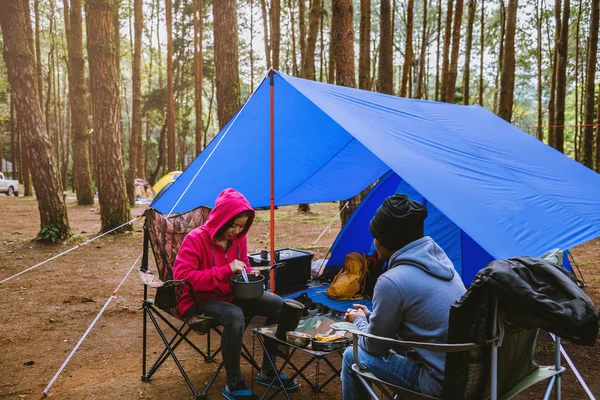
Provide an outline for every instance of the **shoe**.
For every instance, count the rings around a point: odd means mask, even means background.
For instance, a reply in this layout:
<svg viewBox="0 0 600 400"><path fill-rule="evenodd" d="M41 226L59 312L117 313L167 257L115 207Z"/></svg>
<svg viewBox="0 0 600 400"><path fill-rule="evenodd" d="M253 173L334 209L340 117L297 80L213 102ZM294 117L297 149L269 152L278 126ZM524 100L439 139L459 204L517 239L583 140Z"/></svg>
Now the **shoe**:
<svg viewBox="0 0 600 400"><path fill-rule="evenodd" d="M289 379L285 374L280 374L279 376L285 387L286 391L292 390L296 390L299 386L297 381ZM257 383L262 385L269 386L274 377L270 377L266 378L258 374L256 378ZM278 380L276 378L272 386L272 387L276 389L282 389Z"/></svg>
<svg viewBox="0 0 600 400"><path fill-rule="evenodd" d="M254 394L251 390L247 388L243 382L237 385L233 388L237 390L230 390L227 384L222 390L222 395L226 398L230 400L257 400L260 398Z"/></svg>

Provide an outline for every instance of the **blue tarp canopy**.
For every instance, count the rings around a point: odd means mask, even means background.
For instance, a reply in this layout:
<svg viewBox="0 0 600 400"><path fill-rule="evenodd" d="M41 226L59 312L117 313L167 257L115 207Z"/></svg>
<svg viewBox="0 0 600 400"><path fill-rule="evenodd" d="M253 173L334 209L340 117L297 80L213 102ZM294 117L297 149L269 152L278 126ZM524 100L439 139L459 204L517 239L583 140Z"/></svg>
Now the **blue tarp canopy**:
<svg viewBox="0 0 600 400"><path fill-rule="evenodd" d="M275 168L275 205L283 205L344 200L352 197L391 170L412 190L444 216L461 232L459 238L493 258L502 259L522 255L538 256L553 248L568 249L600 236L600 175L523 132L480 106L466 106L404 98L301 79L274 72ZM231 187L243 193L254 207L267 207L270 202L270 85L267 77L238 113L152 207L163 213L181 213L202 205L212 206L221 189Z"/></svg>

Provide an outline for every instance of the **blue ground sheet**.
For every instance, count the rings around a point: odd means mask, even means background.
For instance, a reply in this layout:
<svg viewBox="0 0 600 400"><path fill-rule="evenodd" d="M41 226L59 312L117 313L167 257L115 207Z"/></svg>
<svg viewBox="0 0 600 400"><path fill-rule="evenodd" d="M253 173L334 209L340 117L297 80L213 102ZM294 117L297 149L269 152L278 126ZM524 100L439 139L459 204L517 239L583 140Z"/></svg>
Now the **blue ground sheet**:
<svg viewBox="0 0 600 400"><path fill-rule="evenodd" d="M291 299L299 296L305 292L313 302L321 304L339 312L344 312L354 304L361 304L367 306L370 310L372 307L372 303L371 299L366 297L361 300L334 300L327 296L326 291L329 286L328 284L326 285L321 285L310 287L307 289L283 296L284 299Z"/></svg>

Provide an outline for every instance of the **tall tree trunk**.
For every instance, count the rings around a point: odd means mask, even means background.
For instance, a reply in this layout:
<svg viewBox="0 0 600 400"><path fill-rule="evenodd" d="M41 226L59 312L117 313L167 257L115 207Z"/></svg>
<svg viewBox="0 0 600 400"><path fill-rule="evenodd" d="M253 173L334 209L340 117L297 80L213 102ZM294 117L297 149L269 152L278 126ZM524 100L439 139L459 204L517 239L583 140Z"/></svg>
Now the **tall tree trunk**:
<svg viewBox="0 0 600 400"><path fill-rule="evenodd" d="M202 46L203 34L203 0L193 0L194 28L194 76L195 120L195 143L196 157L203 150L202 138L202 95L203 67L203 50ZM253 77L252 64L253 55L251 51L250 57L251 63L251 82Z"/></svg>
<svg viewBox="0 0 600 400"><path fill-rule="evenodd" d="M405 49L405 53L400 94L401 97L406 97L411 95L410 90L412 88L410 76L411 67L413 62L413 48L412 44L414 12L414 0L408 0L407 11L406 36ZM411 85L410 88L408 86Z"/></svg>
<svg viewBox="0 0 600 400"><path fill-rule="evenodd" d="M322 11L321 6L321 0L313 0L309 18L309 30L306 42L305 55L302 67L302 77L308 79L315 80L315 55L318 32L319 17Z"/></svg>
<svg viewBox="0 0 600 400"><path fill-rule="evenodd" d="M423 22L421 42L421 46L419 60L419 66L416 91L415 98L423 98L423 89L425 73L426 54L427 42L427 4L428 0L423 0Z"/></svg>
<svg viewBox="0 0 600 400"><path fill-rule="evenodd" d="M516 24L518 5L518 0L509 0L507 11L506 28L504 54L501 77L499 107L499 116L509 122L512 120L512 110L514 98L514 84L515 62L515 40Z"/></svg>
<svg viewBox="0 0 600 400"><path fill-rule="evenodd" d="M593 155L594 131L593 133L595 95L594 90L594 82L598 52L599 21L600 17L600 0L592 0L589 30L586 70L585 93L585 109L583 123L584 123L583 134L583 164L590 168L594 168ZM598 137L600 134L600 117L596 122L598 125L598 131L596 139L596 154L599 154L600 139ZM598 168L598 157L596 157L596 171ZM598 107L600 112L600 103Z"/></svg>
<svg viewBox="0 0 600 400"><path fill-rule="evenodd" d="M271 41L271 47L272 65L275 70L279 70L280 66L280 50L281 34L280 27L281 11L281 7L280 0L271 0L270 15L270 19L271 33L270 37Z"/></svg>
<svg viewBox="0 0 600 400"><path fill-rule="evenodd" d="M568 34L570 11L570 0L565 0L564 4L560 35L560 39L557 47L558 53L556 71L556 96L555 123L556 127L554 133L554 148L560 152L564 152L564 135L566 82L566 74L568 51Z"/></svg>
<svg viewBox="0 0 600 400"><path fill-rule="evenodd" d="M176 147L175 116L174 91L173 64L173 53L174 49L173 38L173 27L172 4L172 0L166 0L165 4L166 16L167 44L167 89L166 93L167 113L167 162L168 170L172 171L176 170Z"/></svg>
<svg viewBox="0 0 600 400"><path fill-rule="evenodd" d="M574 146L574 157L576 161L581 161L580 150L580 145L581 141L579 135L580 128L579 123L581 115L579 105L579 57L580 35L580 26L582 11L582 0L579 1L576 26L575 45L575 52L574 56L575 60L574 75L575 79L574 108L574 138L573 142Z"/></svg>
<svg viewBox="0 0 600 400"><path fill-rule="evenodd" d="M291 30L292 64L292 74L295 76L299 76L299 71L297 59L296 48L296 37L295 22L294 5L292 5L292 0L287 0L287 2L290 18ZM254 2L251 0L251 6Z"/></svg>
<svg viewBox="0 0 600 400"><path fill-rule="evenodd" d="M40 0L35 0L34 3L35 25L35 38L36 60L36 79L38 87L38 92L40 107L43 108L43 90L42 71L41 52L40 29L40 25L39 6Z"/></svg>
<svg viewBox="0 0 600 400"><path fill-rule="evenodd" d="M441 25L442 7L441 0L438 0L437 9L437 37L436 41L437 45L436 54L436 76L435 83L434 100L439 102L440 96L440 67L439 63L440 55L441 33Z"/></svg>
<svg viewBox="0 0 600 400"><path fill-rule="evenodd" d="M299 10L299 43L301 58L301 65L303 65L305 56L306 42L306 0L298 0Z"/></svg>
<svg viewBox="0 0 600 400"><path fill-rule="evenodd" d="M269 24L266 5L266 0L261 0L261 7L263 23L264 39L265 49L266 67L269 68L272 66L271 59L271 51L269 37ZM213 7L214 10L214 4Z"/></svg>
<svg viewBox="0 0 600 400"><path fill-rule="evenodd" d="M455 7L452 40L452 44L450 65L448 71L448 78L446 88L445 102L454 103L456 83L458 73L457 68L459 53L462 20L463 8L463 0L456 0Z"/></svg>
<svg viewBox="0 0 600 400"><path fill-rule="evenodd" d="M550 90L548 104L548 145L555 148L555 124L556 86L557 75L558 45L561 27L561 0L555 0L554 12L555 18L555 42L551 59L550 68L551 72L550 83Z"/></svg>
<svg viewBox="0 0 600 400"><path fill-rule="evenodd" d="M452 33L453 0L448 0L444 34L444 39L442 59L442 68L441 91L441 101L446 102L452 102L454 99L447 99L446 96L447 92L446 88L448 84L448 77L450 65L450 49Z"/></svg>
<svg viewBox="0 0 600 400"><path fill-rule="evenodd" d="M597 108L596 123L595 149L595 171L598 172L600 171L600 100ZM598 85L598 90L600 93L600 82Z"/></svg>
<svg viewBox="0 0 600 400"><path fill-rule="evenodd" d="M355 59L354 48L353 7L352 0L332 0L332 10L333 20L332 27L336 45L335 57L336 73L336 84L356 88L356 83L354 59ZM359 201L359 195L353 198L348 200L348 207L345 206L346 202L342 200L339 205L341 211L340 216L342 225L344 225L357 206Z"/></svg>
<svg viewBox="0 0 600 400"><path fill-rule="evenodd" d="M500 32L499 45L498 68L496 69L496 73L494 83L495 90L494 94L493 107L494 112L498 114L498 103L500 88L499 86L500 76L502 73L504 57L504 47L506 24L506 11L504 3L504 0L500 0Z"/></svg>
<svg viewBox="0 0 600 400"><path fill-rule="evenodd" d="M58 172L45 126L39 101L34 54L33 33L31 25L29 10L29 4L27 0L5 0L0 3L0 23L4 44L3 55L7 70L9 82L13 91L19 127L23 134L23 147L27 149L29 158L37 161L30 166L40 214L41 229L39 234L40 238L49 237L49 229L56 239L66 239L71 235L64 198Z"/></svg>
<svg viewBox="0 0 600 400"><path fill-rule="evenodd" d="M537 119L536 138L541 141L543 141L543 125L542 90L542 32L542 11L540 8L539 0L536 0L536 20L537 42L537 106Z"/></svg>
<svg viewBox="0 0 600 400"><path fill-rule="evenodd" d="M224 127L238 109L240 105L240 92L238 60L238 42L237 23L236 2L233 0L223 0L213 3L214 39L215 44L214 46L217 96L217 111L220 130Z"/></svg>
<svg viewBox="0 0 600 400"><path fill-rule="evenodd" d="M333 14L333 4L332 7L332 11L331 15L329 45L329 57L328 74L327 83L331 84L335 84L336 76L335 78L336 60L336 48L337 46L335 33L336 19L335 21L336 15ZM299 1L305 1L301 0Z"/></svg>
<svg viewBox="0 0 600 400"><path fill-rule="evenodd" d="M102 161L96 165L102 232L106 232L127 222L130 218L130 209L127 197L123 164L121 144L121 135L119 109L119 95L117 57L118 50L115 38L114 25L115 2L111 0L87 0L85 5L86 15L87 49L89 58L91 99L97 159ZM127 231L132 229L132 225L125 225L119 231Z"/></svg>
<svg viewBox="0 0 600 400"><path fill-rule="evenodd" d="M370 90L371 85L370 80L370 47L371 25L371 0L361 0L360 5L360 21L359 44L359 88L365 90Z"/></svg>
<svg viewBox="0 0 600 400"><path fill-rule="evenodd" d="M377 91L382 93L391 94L393 93L393 35L391 23L391 9L390 0L381 0L380 5L380 36L379 59L377 86Z"/></svg>
<svg viewBox="0 0 600 400"><path fill-rule="evenodd" d="M463 105L470 105L470 64L472 44L473 31L473 27L476 9L475 0L468 0L468 6L467 4L468 13L467 32L466 36L465 53L465 62L463 74Z"/></svg>
<svg viewBox="0 0 600 400"><path fill-rule="evenodd" d="M485 34L485 0L481 0L480 26L480 59L479 74L478 97L478 101L479 105L483 106L483 102L484 82L483 77L484 55L484 50L485 46L484 42Z"/></svg>
<svg viewBox="0 0 600 400"><path fill-rule="evenodd" d="M128 196L131 206L135 205L134 181L138 176L138 158L141 153L142 135L141 82L141 64L142 42L143 18L143 0L134 0L134 49L133 60L132 83L132 125L131 138L129 148L129 174L127 182Z"/></svg>

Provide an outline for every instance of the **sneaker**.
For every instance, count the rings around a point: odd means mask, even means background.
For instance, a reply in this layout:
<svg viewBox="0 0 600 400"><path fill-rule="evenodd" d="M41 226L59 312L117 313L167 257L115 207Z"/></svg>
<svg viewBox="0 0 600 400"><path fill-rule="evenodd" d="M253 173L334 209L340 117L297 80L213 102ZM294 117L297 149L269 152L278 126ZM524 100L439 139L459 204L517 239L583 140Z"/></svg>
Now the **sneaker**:
<svg viewBox="0 0 600 400"><path fill-rule="evenodd" d="M258 400L259 398L247 387L243 381L230 388L226 385L222 390L222 395L226 398L230 400Z"/></svg>
<svg viewBox="0 0 600 400"><path fill-rule="evenodd" d="M275 380L272 386L276 389L281 389L280 385L279 380L275 379L275 377L264 377L259 373L256 378L257 383L262 385L269 386L274 378ZM289 379L285 374L280 374L279 376L285 387L286 391L292 390L296 390L299 386L297 381Z"/></svg>

